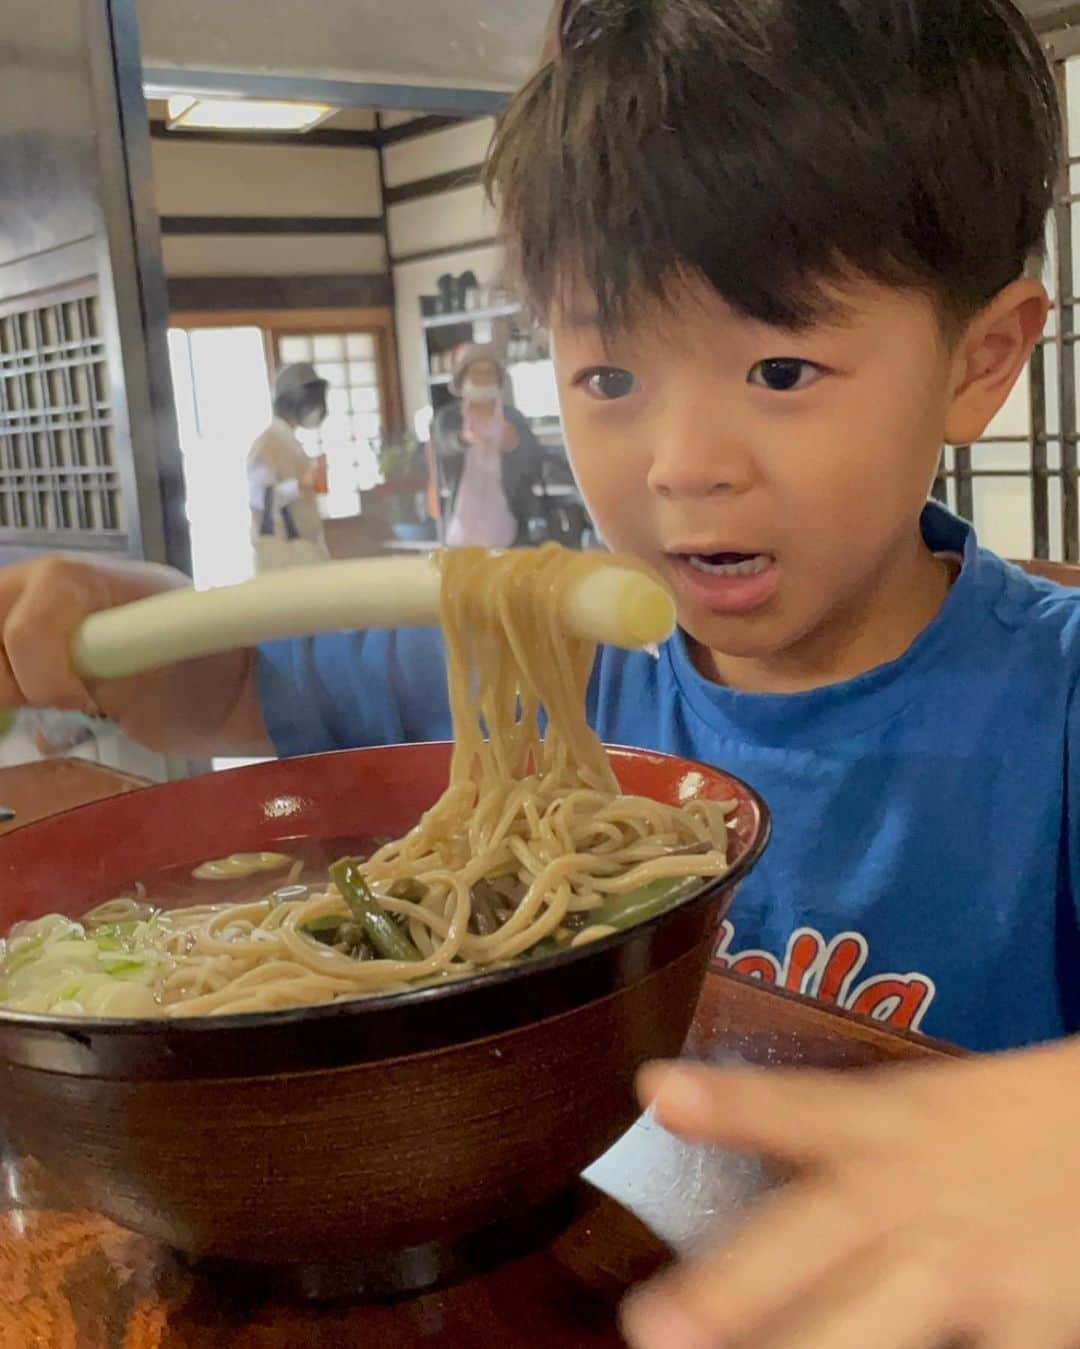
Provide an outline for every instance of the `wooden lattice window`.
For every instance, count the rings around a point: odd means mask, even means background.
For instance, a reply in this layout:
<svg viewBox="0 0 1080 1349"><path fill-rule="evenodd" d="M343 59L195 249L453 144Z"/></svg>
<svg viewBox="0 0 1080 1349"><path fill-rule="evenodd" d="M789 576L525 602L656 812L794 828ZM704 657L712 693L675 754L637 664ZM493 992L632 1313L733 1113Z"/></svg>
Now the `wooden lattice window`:
<svg viewBox="0 0 1080 1349"><path fill-rule="evenodd" d="M36 296L32 307L10 306L0 312L0 541L31 546L58 544L73 548L114 547L125 538L123 496L116 462L114 423L104 339L98 301L90 284L66 288L47 297Z"/></svg>
<svg viewBox="0 0 1080 1349"><path fill-rule="evenodd" d="M1066 159L1047 233L1047 255L1044 279L1054 305L1028 371L1000 415L978 444L946 449L934 494L962 516L975 522L983 541L1001 553L1016 557L1080 561L1080 429L1077 394L1080 359L1076 314L1078 302L1074 261L1080 238L1080 42L1072 30L1046 38L1067 128Z"/></svg>

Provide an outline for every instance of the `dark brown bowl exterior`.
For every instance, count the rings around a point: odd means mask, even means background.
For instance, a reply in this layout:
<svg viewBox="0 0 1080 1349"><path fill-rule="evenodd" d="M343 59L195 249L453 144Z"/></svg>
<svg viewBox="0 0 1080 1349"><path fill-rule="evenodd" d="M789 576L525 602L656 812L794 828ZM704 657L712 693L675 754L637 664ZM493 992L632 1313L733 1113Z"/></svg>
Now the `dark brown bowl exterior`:
<svg viewBox="0 0 1080 1349"><path fill-rule="evenodd" d="M184 1021L81 1021L0 1013L0 1123L80 1199L116 1220L193 1255L276 1265L355 1259L462 1237L544 1201L564 1188L620 1136L636 1116L631 1080L642 1061L677 1054L687 1035L720 920L739 881L758 859L768 839L768 813L749 788L707 767L635 751L612 752L623 789L671 801L698 795L738 800L739 857L731 873L657 920L591 948L444 988L297 1012ZM449 767L447 747L411 746L286 761L137 792L34 825L0 841L0 926L50 910L77 912L139 875L290 839L403 832L438 795Z"/></svg>

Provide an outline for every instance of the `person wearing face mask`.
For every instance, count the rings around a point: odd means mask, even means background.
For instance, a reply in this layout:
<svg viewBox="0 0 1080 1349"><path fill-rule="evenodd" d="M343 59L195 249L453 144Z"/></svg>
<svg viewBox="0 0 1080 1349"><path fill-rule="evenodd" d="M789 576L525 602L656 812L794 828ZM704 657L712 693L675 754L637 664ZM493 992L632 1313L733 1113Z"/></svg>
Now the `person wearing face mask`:
<svg viewBox="0 0 1080 1349"><path fill-rule="evenodd" d="M252 534L257 572L327 561L328 555L317 496L324 489L325 461L308 456L296 434L296 428L317 429L326 419L328 385L308 362L284 366L275 379L273 394L273 421L254 443L248 455L249 502L252 513Z"/></svg>
<svg viewBox="0 0 1080 1349"><path fill-rule="evenodd" d="M525 418L514 408L503 405L505 369L490 347L470 346L458 353L450 389L456 400L440 411L432 429L432 442L440 492L446 514L445 543L454 547L473 545L494 548L521 545L529 541L529 521L536 512L535 487L541 483L542 451Z"/></svg>

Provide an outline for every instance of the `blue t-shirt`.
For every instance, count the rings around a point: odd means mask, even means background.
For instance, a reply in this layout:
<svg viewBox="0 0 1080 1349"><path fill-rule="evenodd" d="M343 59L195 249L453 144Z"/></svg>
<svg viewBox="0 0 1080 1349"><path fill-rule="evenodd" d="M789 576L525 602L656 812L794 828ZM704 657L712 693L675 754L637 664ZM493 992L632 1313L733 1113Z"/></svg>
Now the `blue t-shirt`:
<svg viewBox="0 0 1080 1349"><path fill-rule="evenodd" d="M1053 1039L1080 1030L1080 711L1080 594L1031 578L978 546L970 527L931 504L923 515L923 534L932 550L962 555L963 568L938 616L900 659L848 682L805 693L778 695L739 693L707 681L693 667L681 634L666 644L659 659L603 647L589 691L591 719L603 740L675 753L721 766L756 786L772 808L775 826L771 849L738 894L716 955L719 962L755 977L977 1050L994 1050ZM265 722L281 755L450 737L441 637L433 630L403 630L274 643L261 650L259 677Z"/></svg>

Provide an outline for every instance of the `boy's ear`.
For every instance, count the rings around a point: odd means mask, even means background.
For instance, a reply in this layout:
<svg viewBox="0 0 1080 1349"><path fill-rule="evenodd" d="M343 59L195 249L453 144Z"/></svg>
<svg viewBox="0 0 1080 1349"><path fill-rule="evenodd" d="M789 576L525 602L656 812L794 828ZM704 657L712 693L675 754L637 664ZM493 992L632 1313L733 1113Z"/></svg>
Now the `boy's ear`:
<svg viewBox="0 0 1080 1349"><path fill-rule="evenodd" d="M1050 304L1045 288L1038 280L1022 279L1007 286L970 322L956 349L952 389L945 430L945 438L948 444L965 445L977 441L1005 402L1043 332Z"/></svg>

